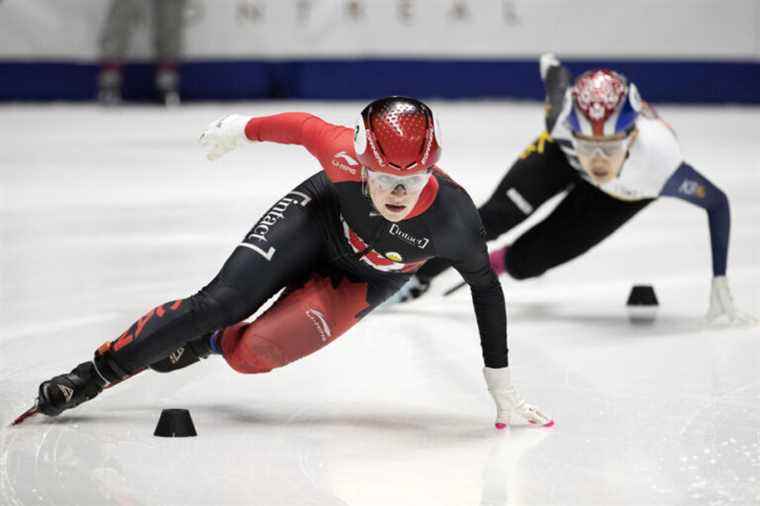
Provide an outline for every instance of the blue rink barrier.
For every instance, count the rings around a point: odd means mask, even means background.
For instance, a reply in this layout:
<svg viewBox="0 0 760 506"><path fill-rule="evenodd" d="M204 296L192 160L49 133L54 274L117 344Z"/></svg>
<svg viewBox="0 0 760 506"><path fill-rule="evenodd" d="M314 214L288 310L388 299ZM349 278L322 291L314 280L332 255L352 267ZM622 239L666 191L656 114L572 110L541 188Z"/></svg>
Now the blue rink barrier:
<svg viewBox="0 0 760 506"><path fill-rule="evenodd" d="M279 61L263 60L223 61L186 61L181 67L181 94L185 100L237 100L279 98L333 100L350 99L365 100L391 94L411 95L422 98L466 99L488 98L541 100L543 93L536 60L366 59ZM760 61L664 61L600 60L588 61L570 60L565 62L575 74L594 66L608 66L623 72L637 84L644 98L653 102L694 103L760 103ZM97 64L89 63L0 61L0 101L91 101L96 95ZM124 99L145 101L154 99L153 66L144 62L125 65Z"/></svg>

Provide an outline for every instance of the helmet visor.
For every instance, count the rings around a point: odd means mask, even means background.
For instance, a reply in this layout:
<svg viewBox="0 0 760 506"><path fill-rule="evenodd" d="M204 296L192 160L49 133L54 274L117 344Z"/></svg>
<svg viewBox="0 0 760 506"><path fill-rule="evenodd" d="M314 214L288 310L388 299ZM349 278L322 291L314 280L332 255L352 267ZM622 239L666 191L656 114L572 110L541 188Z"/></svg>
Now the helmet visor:
<svg viewBox="0 0 760 506"><path fill-rule="evenodd" d="M428 171L405 176L389 174L384 172L375 171L367 169L367 177L369 182L374 186L383 191L394 190L401 185L407 193L416 193L422 190L428 182L432 171Z"/></svg>
<svg viewBox="0 0 760 506"><path fill-rule="evenodd" d="M608 158L618 155L627 150L629 146L630 136L627 136L621 139L607 140L594 140L573 136L573 143L577 154L586 157L591 157L596 155Z"/></svg>

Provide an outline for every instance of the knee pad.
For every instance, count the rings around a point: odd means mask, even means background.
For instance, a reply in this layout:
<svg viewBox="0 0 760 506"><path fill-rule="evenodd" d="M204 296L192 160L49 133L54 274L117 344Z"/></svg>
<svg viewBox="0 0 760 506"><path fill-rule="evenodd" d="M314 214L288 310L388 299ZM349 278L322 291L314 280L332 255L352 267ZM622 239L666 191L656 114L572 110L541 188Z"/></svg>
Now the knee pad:
<svg viewBox="0 0 760 506"><path fill-rule="evenodd" d="M248 317L254 310L249 309L244 297L237 289L224 285L215 285L211 284L187 299L195 315L202 315L204 317L196 316L194 320L196 331L206 333L234 324Z"/></svg>
<svg viewBox="0 0 760 506"><path fill-rule="evenodd" d="M255 333L253 323L242 322L231 326L224 329L218 341L224 358L235 371L245 374L252 374L268 372L277 367L281 367L287 363L285 356L277 346L261 336Z"/></svg>
<svg viewBox="0 0 760 506"><path fill-rule="evenodd" d="M279 348L268 341L256 335L251 334L239 341L238 344L229 354L225 351L224 358L233 369L240 373L247 374L265 373L270 371L275 368L286 365L287 361Z"/></svg>

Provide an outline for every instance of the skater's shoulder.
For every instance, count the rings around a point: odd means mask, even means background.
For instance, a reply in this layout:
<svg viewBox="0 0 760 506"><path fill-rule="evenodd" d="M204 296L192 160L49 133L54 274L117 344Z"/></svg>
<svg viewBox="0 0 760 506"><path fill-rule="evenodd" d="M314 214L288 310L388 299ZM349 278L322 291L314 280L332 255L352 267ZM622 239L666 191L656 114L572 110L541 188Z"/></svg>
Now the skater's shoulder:
<svg viewBox="0 0 760 506"><path fill-rule="evenodd" d="M437 207L446 214L455 215L462 214L463 212L472 211L478 213L473 201L466 189L450 176L446 173L436 168L434 172L434 176L437 180L439 188L436 200Z"/></svg>
<svg viewBox="0 0 760 506"><path fill-rule="evenodd" d="M439 188L439 194L450 200L453 199L470 198L464 187L445 171L439 167L435 165L432 176L437 180Z"/></svg>
<svg viewBox="0 0 760 506"><path fill-rule="evenodd" d="M636 159L650 170L673 170L679 166L683 159L680 147L674 132L664 121L657 117L641 117L636 121L637 133L635 142L631 149L631 157Z"/></svg>
<svg viewBox="0 0 760 506"><path fill-rule="evenodd" d="M480 220L477 208L467 191L447 174L442 171L436 171L434 175L439 183L439 189L435 204L431 208L430 221L436 235L445 235L451 238L458 238L464 240L473 234L479 234Z"/></svg>

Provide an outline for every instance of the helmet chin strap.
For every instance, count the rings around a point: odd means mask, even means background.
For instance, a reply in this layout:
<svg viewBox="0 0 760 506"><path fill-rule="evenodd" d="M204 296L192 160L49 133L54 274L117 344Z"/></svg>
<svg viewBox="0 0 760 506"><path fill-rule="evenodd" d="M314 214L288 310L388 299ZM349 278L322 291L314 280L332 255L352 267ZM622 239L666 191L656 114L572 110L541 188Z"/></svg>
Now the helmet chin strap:
<svg viewBox="0 0 760 506"><path fill-rule="evenodd" d="M368 198L373 209L380 214L381 214L374 201L369 191L369 187L367 171L366 167L362 167L361 172L361 180L362 188L361 190L363 195Z"/></svg>
<svg viewBox="0 0 760 506"><path fill-rule="evenodd" d="M362 193L365 197L369 197L368 180L367 171L366 167L362 167L361 172Z"/></svg>

